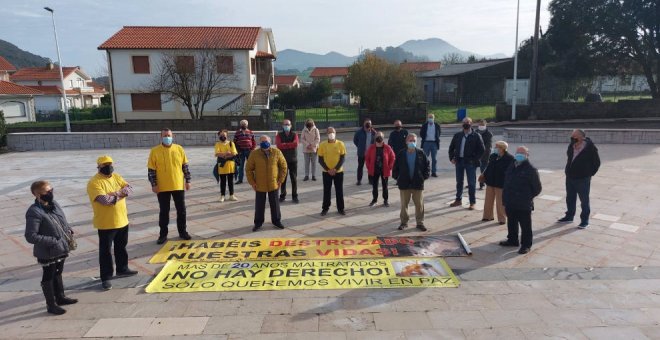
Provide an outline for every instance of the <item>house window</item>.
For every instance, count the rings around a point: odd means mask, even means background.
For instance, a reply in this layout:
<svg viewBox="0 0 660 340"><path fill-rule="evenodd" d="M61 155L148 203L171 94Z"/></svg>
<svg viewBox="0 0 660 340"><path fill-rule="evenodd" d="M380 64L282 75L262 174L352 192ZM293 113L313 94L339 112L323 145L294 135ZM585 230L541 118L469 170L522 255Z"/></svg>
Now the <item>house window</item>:
<svg viewBox="0 0 660 340"><path fill-rule="evenodd" d="M131 93L131 99L132 107L133 111L162 111L160 93Z"/></svg>
<svg viewBox="0 0 660 340"><path fill-rule="evenodd" d="M73 88L74 86L74 81L72 80L70 80L70 87Z"/></svg>
<svg viewBox="0 0 660 340"><path fill-rule="evenodd" d="M233 56L217 56L217 61L216 59L217 67L217 72L223 74L233 74L234 72L234 67Z"/></svg>
<svg viewBox="0 0 660 340"><path fill-rule="evenodd" d="M182 73L193 73L195 68L195 64L194 57L192 56L177 56L176 58L176 62L177 72Z"/></svg>
<svg viewBox="0 0 660 340"><path fill-rule="evenodd" d="M251 58L251 74L255 74L256 72L256 60L255 58Z"/></svg>
<svg viewBox="0 0 660 340"><path fill-rule="evenodd" d="M149 74L150 72L149 56L132 56L133 70L134 74Z"/></svg>

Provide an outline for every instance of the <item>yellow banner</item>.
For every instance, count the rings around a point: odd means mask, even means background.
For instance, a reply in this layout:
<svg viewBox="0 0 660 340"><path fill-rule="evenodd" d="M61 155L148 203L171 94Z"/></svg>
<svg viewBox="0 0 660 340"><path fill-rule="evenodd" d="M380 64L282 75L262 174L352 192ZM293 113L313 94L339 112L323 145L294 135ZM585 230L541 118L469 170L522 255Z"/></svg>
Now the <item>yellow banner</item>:
<svg viewBox="0 0 660 340"><path fill-rule="evenodd" d="M205 240L169 241L150 259L149 263L164 263L171 260L186 261L214 262L252 260L283 260L316 259L367 258L377 259L391 257L411 256L420 257L447 256L467 256L468 254L456 236L413 236L411 237L357 237L317 238L299 238L229 239Z"/></svg>
<svg viewBox="0 0 660 340"><path fill-rule="evenodd" d="M387 259L357 259L282 261L208 262L191 262L169 261L145 290L149 293L200 292L275 290L346 289L363 288L408 288L431 287L459 287L459 281L442 258L389 258Z"/></svg>

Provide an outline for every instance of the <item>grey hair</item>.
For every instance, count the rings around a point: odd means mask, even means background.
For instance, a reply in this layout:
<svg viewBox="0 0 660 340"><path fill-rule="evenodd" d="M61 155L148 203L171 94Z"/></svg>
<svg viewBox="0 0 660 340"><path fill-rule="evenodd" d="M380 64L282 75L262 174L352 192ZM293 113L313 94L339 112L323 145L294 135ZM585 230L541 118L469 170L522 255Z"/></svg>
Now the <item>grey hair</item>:
<svg viewBox="0 0 660 340"><path fill-rule="evenodd" d="M414 133L409 133L407 138L412 136L413 137L417 138L418 136Z"/></svg>
<svg viewBox="0 0 660 340"><path fill-rule="evenodd" d="M261 140L261 139L265 137L269 143L271 140L271 139L268 135L264 134L265 135L261 135L259 139Z"/></svg>
<svg viewBox="0 0 660 340"><path fill-rule="evenodd" d="M529 148L523 145L520 146L516 149L523 149L527 155L528 153L529 155Z"/></svg>
<svg viewBox="0 0 660 340"><path fill-rule="evenodd" d="M239 125L246 125L246 126L248 125L248 121L244 119L245 120L241 120L239 123Z"/></svg>
<svg viewBox="0 0 660 340"><path fill-rule="evenodd" d="M584 139L586 136L586 132L582 129L576 129L573 131L577 131Z"/></svg>

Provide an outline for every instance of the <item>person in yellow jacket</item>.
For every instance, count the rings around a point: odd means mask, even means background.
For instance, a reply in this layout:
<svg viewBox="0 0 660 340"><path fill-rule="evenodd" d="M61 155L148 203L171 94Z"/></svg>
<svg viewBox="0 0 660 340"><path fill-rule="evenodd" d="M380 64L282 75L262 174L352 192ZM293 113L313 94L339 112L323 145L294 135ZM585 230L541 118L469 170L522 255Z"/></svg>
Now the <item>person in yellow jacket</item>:
<svg viewBox="0 0 660 340"><path fill-rule="evenodd" d="M106 155L97 158L97 173L88 181L87 191L93 210L93 225L97 230L99 238L99 254L100 276L103 288L107 290L112 288L110 280L113 276L113 261L111 251L114 242L114 252L116 268L116 277L123 277L136 275L137 271L131 270L128 266L128 256L126 248L128 240L129 223L126 202L126 198L133 193L132 187L118 174L114 172L112 157Z"/></svg>
<svg viewBox="0 0 660 340"><path fill-rule="evenodd" d="M229 201L235 201L239 200L234 195L234 187L233 178L235 173L236 165L234 160L238 154L235 144L231 141L228 140L227 135L228 131L224 129L218 133L219 140L215 145L215 155L217 158L217 170L220 181L220 192L221 190L220 202L224 202L225 200L226 187L228 186L230 196L229 197Z"/></svg>
<svg viewBox="0 0 660 340"><path fill-rule="evenodd" d="M271 147L269 136L264 135L260 137L260 148L253 150L250 154L245 168L247 180L254 190L256 194L254 225L253 231L259 230L264 221L266 195L268 198L271 215L271 221L276 228L283 229L284 227L281 221L281 216L278 197L279 188L284 181L287 171L287 163L282 153L279 149Z"/></svg>

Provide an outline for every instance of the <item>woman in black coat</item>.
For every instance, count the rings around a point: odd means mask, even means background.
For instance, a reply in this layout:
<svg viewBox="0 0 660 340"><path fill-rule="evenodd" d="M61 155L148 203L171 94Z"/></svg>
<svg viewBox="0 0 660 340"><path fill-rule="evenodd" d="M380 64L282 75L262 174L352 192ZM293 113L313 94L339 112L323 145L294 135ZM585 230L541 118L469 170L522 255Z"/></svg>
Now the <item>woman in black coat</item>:
<svg viewBox="0 0 660 340"><path fill-rule="evenodd" d="M506 170L514 161L514 157L507 152L508 144L503 141L496 142L488 161L488 165L479 178L479 183L487 185L486 189L483 216L481 221L492 221L494 218L493 209L495 204L499 224L502 225L506 224L506 215L502 197L502 192Z"/></svg>
<svg viewBox="0 0 660 340"><path fill-rule="evenodd" d="M62 209L53 198L53 189L48 181L36 181L31 186L31 192L36 198L34 203L28 209L26 215L26 224L25 237L28 242L34 245L33 253L43 270L43 275L41 283L42 290L46 300L48 313L59 315L67 312L59 306L73 304L78 301L65 296L62 278L62 274L64 262L70 250L68 240L73 237L73 232L68 223Z"/></svg>

